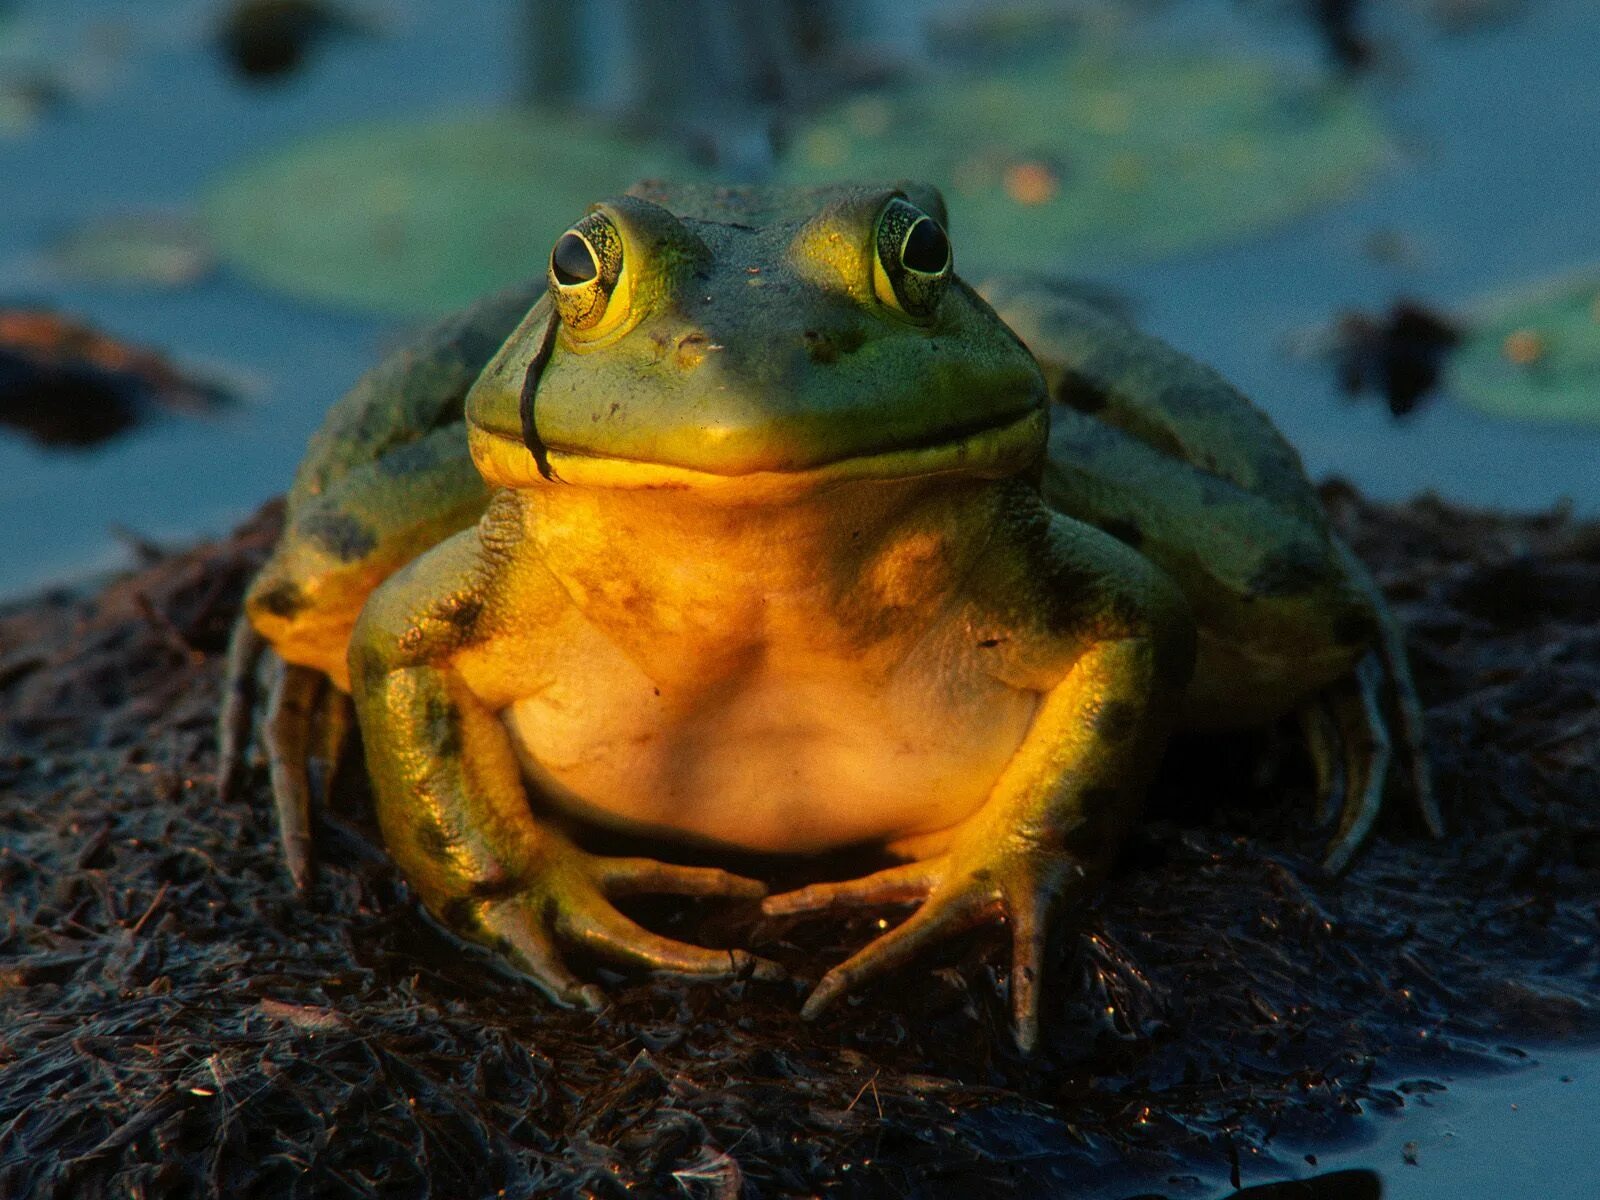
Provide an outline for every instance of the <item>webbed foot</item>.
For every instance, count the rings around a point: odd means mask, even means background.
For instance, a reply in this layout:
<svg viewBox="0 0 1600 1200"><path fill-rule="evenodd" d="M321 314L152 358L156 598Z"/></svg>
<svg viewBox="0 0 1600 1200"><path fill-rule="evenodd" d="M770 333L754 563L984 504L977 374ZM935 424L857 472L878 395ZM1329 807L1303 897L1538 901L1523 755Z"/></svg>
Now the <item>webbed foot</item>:
<svg viewBox="0 0 1600 1200"><path fill-rule="evenodd" d="M666 894L697 897L759 899L767 893L763 883L718 869L670 864L642 858L609 858L586 853L558 834L547 831L541 838L529 882L509 897L472 901L470 910L453 912L450 923L469 936L494 946L549 999L564 1006L597 1010L605 1001L599 986L582 981L563 961L563 943L619 963L656 972L709 980L747 977L771 981L787 975L781 965L743 950L716 950L681 942L654 933L621 914L611 902L613 898L642 894Z"/></svg>
<svg viewBox="0 0 1600 1200"><path fill-rule="evenodd" d="M1373 648L1358 663L1352 674L1310 700L1298 714L1317 775L1320 824L1338 822L1323 862L1324 870L1337 875L1349 866L1368 835L1380 809L1396 742L1410 775L1410 792L1420 818L1431 837L1443 837L1444 823L1433 790L1422 704L1410 669L1403 628L1370 571L1341 538L1332 541L1349 578L1366 595L1378 632ZM1394 736L1386 718L1386 710L1395 716Z"/></svg>
<svg viewBox="0 0 1600 1200"><path fill-rule="evenodd" d="M1015 1040L1024 1054L1032 1051L1038 1040L1041 977L1051 919L1061 903L1086 883L1085 872L1069 855L1015 838L1002 848L983 853L980 838L958 838L947 853L852 880L817 884L765 899L762 911L771 916L918 902L919 906L911 916L829 971L817 985L801 1010L803 1018L814 1019L845 994L895 970L933 944L992 919L1004 919L1011 925L1013 945L1010 990Z"/></svg>
<svg viewBox="0 0 1600 1200"><path fill-rule="evenodd" d="M1322 865L1332 875L1346 870L1368 836L1380 810L1394 755L1393 737L1385 713L1386 692L1396 714L1402 753L1410 768L1410 789L1420 817L1431 836L1443 836L1443 823L1433 791L1423 729L1422 709L1403 656L1397 659L1383 650L1374 650L1358 663L1353 673L1306 704L1298 715L1317 776L1319 825L1337 822Z"/></svg>
<svg viewBox="0 0 1600 1200"><path fill-rule="evenodd" d="M267 675L267 699L262 736L286 866L297 891L306 892L314 878L310 814L313 795L325 801L341 760L351 724L351 702L321 671L285 662L241 615L230 639L227 656L223 703L219 718L218 792L221 799L229 799L242 771L252 728L258 675Z"/></svg>

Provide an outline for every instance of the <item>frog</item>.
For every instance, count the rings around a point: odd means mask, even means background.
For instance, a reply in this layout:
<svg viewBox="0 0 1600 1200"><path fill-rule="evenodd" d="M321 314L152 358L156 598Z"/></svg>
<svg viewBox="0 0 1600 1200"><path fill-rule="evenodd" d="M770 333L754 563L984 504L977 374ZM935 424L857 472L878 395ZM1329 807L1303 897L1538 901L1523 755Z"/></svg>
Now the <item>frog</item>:
<svg viewBox="0 0 1600 1200"><path fill-rule="evenodd" d="M488 949L556 1005L598 1009L606 994L572 965L575 955L697 980L782 979L784 967L756 953L669 939L624 915L618 901L648 893L754 905L775 919L909 905L912 911L820 977L801 1010L810 1020L965 930L998 921L1010 931L1009 1008L1018 1046L1036 1046L1051 930L1091 900L1134 824L1170 734L1298 720L1315 770L1330 871L1345 869L1367 836L1401 756L1426 826L1440 828L1402 632L1370 574L1331 526L1297 454L1264 414L1219 375L1057 279L1012 275L972 285L955 273L948 207L936 186L914 182L813 188L644 183L594 205L555 241L543 275L448 318L387 357L332 408L295 475L278 544L250 586L228 653L218 780L231 795L249 744L258 680L267 686L260 733L290 876L303 891L312 881L311 814L357 725L385 846L426 911L450 932ZM771 894L766 881L726 866L754 855L816 860L867 845L888 865ZM584 841L583 829L620 833L648 854L607 854Z"/></svg>

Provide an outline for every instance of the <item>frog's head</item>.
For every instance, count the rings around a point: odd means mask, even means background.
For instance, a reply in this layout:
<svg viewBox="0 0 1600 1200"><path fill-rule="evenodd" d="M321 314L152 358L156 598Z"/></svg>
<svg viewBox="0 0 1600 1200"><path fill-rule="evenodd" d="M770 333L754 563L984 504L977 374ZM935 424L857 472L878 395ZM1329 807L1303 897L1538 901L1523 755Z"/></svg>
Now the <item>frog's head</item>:
<svg viewBox="0 0 1600 1200"><path fill-rule="evenodd" d="M547 293L486 369L468 396L467 415L474 460L491 483L528 488L551 481L612 486L794 485L960 472L995 477L1017 474L1039 459L1046 427L1044 382L1030 353L984 301L954 273L942 199L934 189L910 185L817 190L641 187L595 206L556 242L549 264Z"/></svg>

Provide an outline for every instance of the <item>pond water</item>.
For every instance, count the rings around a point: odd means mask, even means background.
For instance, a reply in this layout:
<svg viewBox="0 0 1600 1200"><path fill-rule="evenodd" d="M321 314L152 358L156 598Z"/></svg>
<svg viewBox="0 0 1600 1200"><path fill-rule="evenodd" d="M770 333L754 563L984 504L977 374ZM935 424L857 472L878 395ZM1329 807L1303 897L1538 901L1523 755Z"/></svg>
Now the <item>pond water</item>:
<svg viewBox="0 0 1600 1200"><path fill-rule="evenodd" d="M1591 1200L1600 1184L1600 1145L1594 1137L1594 1120L1600 1109L1600 1055L1558 1051L1538 1054L1526 1069L1491 1077L1445 1078L1446 1091L1415 1097L1400 1116L1378 1120L1373 1141L1354 1150L1331 1153L1307 1146L1318 1162L1307 1174L1364 1168L1378 1172L1385 1200L1456 1200L1468 1196L1489 1200L1517 1200L1539 1196L1540 1200Z"/></svg>
<svg viewBox="0 0 1600 1200"><path fill-rule="evenodd" d="M7 217L0 225L0 301L45 303L201 366L213 364L244 384L241 404L205 420L164 419L93 451L45 451L10 435L0 445L0 596L123 562L114 526L160 542L223 530L281 488L326 405L399 333L394 323L275 297L221 270L197 286L170 290L78 284L49 269L42 250L86 220L116 214L191 211L202 188L220 171L307 132L380 116L420 115L499 102L517 93L524 71L513 0L462 5L420 0L372 8L381 34L336 39L317 47L306 67L281 85L246 85L227 68L210 41L221 6L190 0L132 4L124 0L21 0L10 8L14 37L67 57L75 94L28 132L0 136L0 177ZM1587 0L1537 0L1501 22L1446 36L1423 17L1420 3L1374 7L1374 29L1385 55L1372 87L1401 139L1402 158L1348 200L1249 242L1101 273L1148 327L1219 367L1273 413L1317 475L1340 472L1377 497L1398 498L1429 488L1468 503L1528 509L1570 498L1582 512L1600 512L1600 431L1499 421L1445 398L1398 425L1378 403L1345 403L1327 366L1288 349L1348 306L1378 311L1403 294L1453 309L1481 294L1600 259L1600 223L1592 219L1600 171L1600 16ZM1215 41L1218 28L1306 57L1311 40L1300 21L1260 17L1270 6L1191 1L1172 16ZM1409 248L1396 263L1375 257L1366 248L1375 235Z"/></svg>
<svg viewBox="0 0 1600 1200"><path fill-rule="evenodd" d="M87 219L123 213L187 212L217 172L306 132L370 118L416 115L501 102L518 93L523 67L513 0L401 0L371 7L383 33L332 40L282 86L244 85L213 51L208 35L221 6L196 0L21 0L0 13L74 65L72 100L24 132L0 133L0 303L42 303L241 383L241 401L206 418L164 417L93 450L61 452L0 435L0 596L13 596L123 563L127 553L113 530L174 543L225 530L283 487L323 409L401 330L395 322L312 306L255 288L223 270L185 289L77 284L49 268L43 249ZM1374 89L1406 152L1354 197L1249 242L1104 272L1098 278L1131 301L1144 325L1221 369L1271 412L1317 475L1340 473L1374 496L1399 499L1426 488L1471 504L1533 510L1569 498L1580 512L1600 515L1600 431L1497 421L1444 397L1398 425L1380 404L1345 402L1327 365L1290 352L1289 346L1348 306L1380 311L1401 294L1453 309L1486 292L1600 260L1600 70L1600 9L1589 0L1528 0L1503 21L1445 36L1417 3L1374 6L1373 28L1386 52ZM1318 1170L1367 1165L1380 1171L1391 1200L1465 1195L1593 1197L1600 1169L1594 1122L1600 1111L1600 1057L1551 1053L1527 1071L1458 1083L1378 1129L1374 1143L1319 1157ZM1194 22L1198 35L1253 9L1240 35L1305 48L1307 31L1286 16L1262 18L1269 5L1174 5L1171 20ZM1368 252L1377 235L1410 248L1397 259Z"/></svg>

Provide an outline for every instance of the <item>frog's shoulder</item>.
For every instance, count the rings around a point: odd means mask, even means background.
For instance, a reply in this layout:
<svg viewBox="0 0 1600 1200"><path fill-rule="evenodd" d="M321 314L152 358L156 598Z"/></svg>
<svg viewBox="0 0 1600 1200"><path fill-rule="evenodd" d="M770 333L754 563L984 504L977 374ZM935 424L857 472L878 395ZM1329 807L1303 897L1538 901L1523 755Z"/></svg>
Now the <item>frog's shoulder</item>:
<svg viewBox="0 0 1600 1200"><path fill-rule="evenodd" d="M285 660L320 670L345 687L345 649L351 627L373 588L413 558L478 519L489 495L471 460L464 429L463 398L480 371L543 291L543 282L504 291L430 327L385 358L336 403L311 441L288 498L284 531L272 555L252 583L245 603L251 622Z"/></svg>
<svg viewBox="0 0 1600 1200"><path fill-rule="evenodd" d="M465 394L482 369L545 290L544 278L507 288L439 321L412 336L361 377L328 412L321 427L310 440L288 497L290 514L315 497L322 496L350 472L420 442L436 430L462 422Z"/></svg>
<svg viewBox="0 0 1600 1200"><path fill-rule="evenodd" d="M1063 280L1017 276L986 280L978 289L1039 360L1054 399L1064 408L1128 435L1166 457L1177 460L1270 503L1294 519L1320 529L1325 518L1299 456L1266 415L1216 370L1191 358L1160 339L1143 332L1092 291Z"/></svg>

